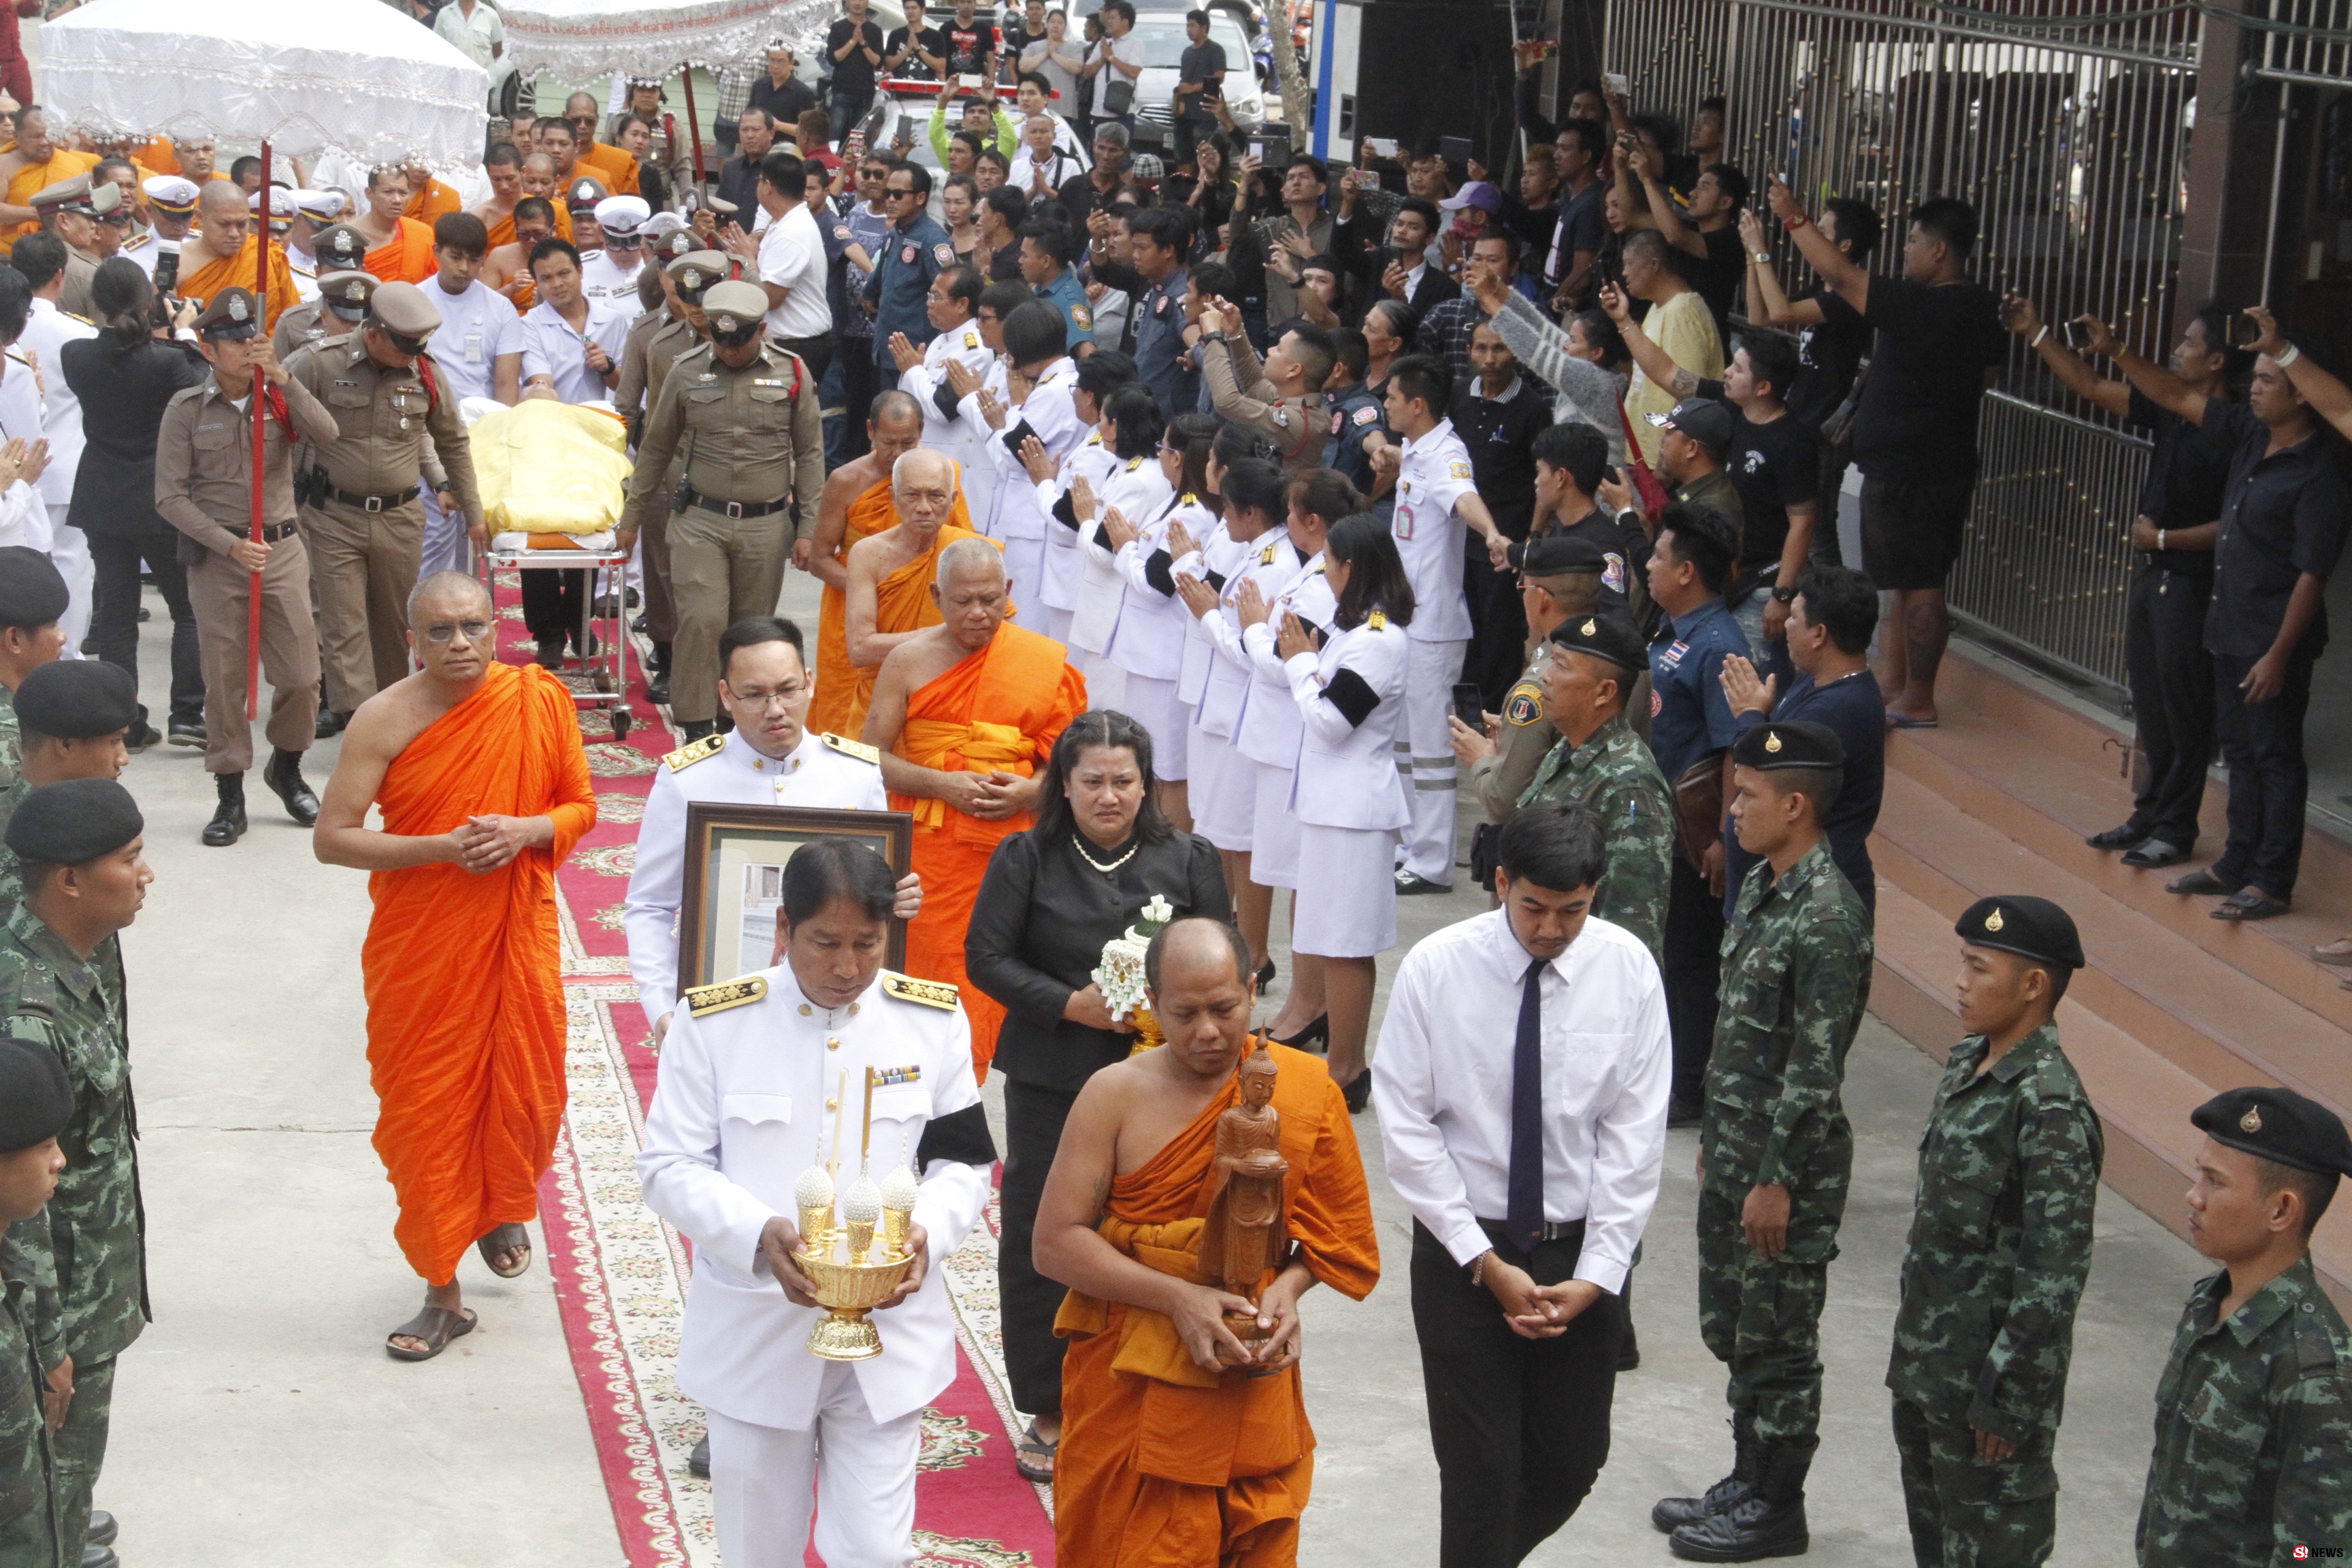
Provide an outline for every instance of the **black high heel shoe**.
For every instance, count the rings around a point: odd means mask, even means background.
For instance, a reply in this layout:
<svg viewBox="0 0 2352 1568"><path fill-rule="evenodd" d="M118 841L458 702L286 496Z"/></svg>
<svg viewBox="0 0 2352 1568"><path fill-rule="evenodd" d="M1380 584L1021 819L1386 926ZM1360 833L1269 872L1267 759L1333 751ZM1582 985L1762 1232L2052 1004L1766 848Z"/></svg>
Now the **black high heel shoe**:
<svg viewBox="0 0 2352 1568"><path fill-rule="evenodd" d="M1368 1106L1370 1095L1372 1086L1368 1067L1341 1089L1348 1110L1351 1116L1362 1113Z"/></svg>
<svg viewBox="0 0 2352 1568"><path fill-rule="evenodd" d="M1255 973L1254 977L1258 993L1263 995L1266 989L1273 984L1276 977L1276 967L1270 956Z"/></svg>
<svg viewBox="0 0 2352 1568"><path fill-rule="evenodd" d="M1297 1034L1291 1037L1270 1037L1275 1042L1295 1049L1310 1050L1319 1046L1328 1047L1329 1030L1328 1016L1327 1013L1318 1016Z"/></svg>

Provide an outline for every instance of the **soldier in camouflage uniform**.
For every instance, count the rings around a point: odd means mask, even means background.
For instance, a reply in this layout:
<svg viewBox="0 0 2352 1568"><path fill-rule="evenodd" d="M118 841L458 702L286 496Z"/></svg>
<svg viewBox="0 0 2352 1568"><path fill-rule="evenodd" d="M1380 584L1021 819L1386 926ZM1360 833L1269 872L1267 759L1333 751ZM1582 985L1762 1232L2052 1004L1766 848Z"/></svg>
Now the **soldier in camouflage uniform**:
<svg viewBox="0 0 2352 1568"><path fill-rule="evenodd" d="M2206 1134L2189 1195L2192 1245L2224 1268L2198 1284L2189 1298L2157 1392L2156 1442L2137 1533L2139 1568L2267 1568L2305 1560L2296 1548L2352 1549L2352 1332L2317 1280L2309 1253L2310 1234L2352 1167L2352 1139L2330 1110L2287 1089L2249 1088L2224 1091L2192 1112L2192 1124Z"/></svg>
<svg viewBox="0 0 2352 1568"><path fill-rule="evenodd" d="M1591 614L1561 623L1549 637L1551 656L1544 669L1545 707L1562 737L1551 749L1517 805L1582 804L1601 820L1609 858L1591 911L1634 933L1661 964L1673 843L1671 793L1653 754L1633 733L1624 720L1624 702L1637 672L1646 668L1646 648L1630 620L1620 613Z"/></svg>
<svg viewBox="0 0 2352 1568"><path fill-rule="evenodd" d="M64 650L64 634L60 624L69 599L63 578L46 553L23 546L0 547L0 788L15 782L22 749L13 700L16 689L34 668L58 659Z"/></svg>
<svg viewBox="0 0 2352 1568"><path fill-rule="evenodd" d="M26 902L7 908L0 931L0 1036L51 1053L65 1066L76 1108L59 1138L68 1166L45 1212L10 1227L6 1255L9 1283L33 1289L32 1345L50 1387L68 1398L53 1439L58 1479L58 1517L67 1524L67 1561L110 1563L111 1551L83 1558L92 1490L105 1455L116 1359L140 1334L148 1318L142 1220L135 1152L136 1124L121 1016L95 960L106 942L133 921L152 876L142 856L143 824L130 794L112 780L83 779L41 786L27 795L10 818L5 842L27 869ZM63 898L58 883L74 878L76 896Z"/></svg>
<svg viewBox="0 0 2352 1568"><path fill-rule="evenodd" d="M2060 1043L2052 1014L2084 957L2074 922L2061 907L2035 897L1999 896L1972 904L1955 927L1964 944L1958 995L1962 1022L1973 1031L1951 1052L1921 1141L1916 1205L1901 1269L1898 1310L1888 1382L1910 1530L1917 1568L2027 1568L2046 1562L2054 1547L2056 1476L2052 1456L2063 1404L2074 1312L2090 1268L2095 1206L2105 1147L2098 1120Z"/></svg>
<svg viewBox="0 0 2352 1568"><path fill-rule="evenodd" d="M1734 747L1732 819L1743 847L1764 858L1748 873L1722 947L1720 1010L1706 1072L1697 1222L1701 1330L1707 1346L1727 1366L1739 1468L1701 1497L1663 1499L1652 1514L1677 1557L1738 1563L1806 1550L1803 1483L1816 1447L1821 1393L1819 1321L1851 1173L1853 1138L1840 1099L1846 1056L1867 1004L1873 946L1870 918L1832 858L1821 823L1843 777L1843 751L1833 731L1808 722L1767 722L1741 735Z"/></svg>
<svg viewBox="0 0 2352 1568"><path fill-rule="evenodd" d="M1507 694L1496 729L1492 738L1450 717L1449 731L1459 766L1465 771L1488 824L1477 832L1489 841L1512 815L1559 735L1545 713L1541 677L1551 652L1549 634L1567 618L1590 614L1598 605L1604 558L1590 542L1554 533L1516 544L1523 607L1534 643L1534 652L1521 676ZM1479 881L1491 889L1491 867ZM1478 861L1477 838L1474 838L1474 864Z"/></svg>
<svg viewBox="0 0 2352 1568"><path fill-rule="evenodd" d="M45 1373L32 1352L33 1284L27 1270L0 1270L0 1563L14 1568L60 1568L54 1459L41 1396ZM0 1041L0 1227L35 1217L48 1201L65 1162L57 1139L74 1110L71 1089L55 1056L10 1041Z"/></svg>

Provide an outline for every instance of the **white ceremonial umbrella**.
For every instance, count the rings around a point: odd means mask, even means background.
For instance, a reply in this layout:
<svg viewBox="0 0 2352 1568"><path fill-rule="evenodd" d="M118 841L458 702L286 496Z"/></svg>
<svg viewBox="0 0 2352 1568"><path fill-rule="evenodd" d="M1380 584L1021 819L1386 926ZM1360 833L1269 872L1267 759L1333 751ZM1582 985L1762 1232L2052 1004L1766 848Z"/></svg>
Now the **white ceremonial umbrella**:
<svg viewBox="0 0 2352 1568"><path fill-rule="evenodd" d="M52 123L102 136L152 135L259 144L265 188L274 152L298 158L338 151L365 166L418 162L449 169L478 161L487 126L488 75L452 44L378 0L93 0L44 26L40 37L45 105ZM262 588L256 571L249 594L247 718L257 717ZM265 417L253 419L251 540L262 542ZM255 290L265 323L271 235L262 220ZM257 415L267 403L262 372L255 369L253 405Z"/></svg>

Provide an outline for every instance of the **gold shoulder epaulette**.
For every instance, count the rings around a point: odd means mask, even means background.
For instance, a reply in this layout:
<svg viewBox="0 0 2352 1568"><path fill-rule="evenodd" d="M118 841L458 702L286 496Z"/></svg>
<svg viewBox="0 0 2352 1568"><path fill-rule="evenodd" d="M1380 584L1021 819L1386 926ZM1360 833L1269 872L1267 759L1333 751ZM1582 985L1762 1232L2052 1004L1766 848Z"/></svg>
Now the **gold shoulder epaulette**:
<svg viewBox="0 0 2352 1568"><path fill-rule="evenodd" d="M67 310L59 310L58 313L78 322L87 325L95 325L91 319L78 313Z"/></svg>
<svg viewBox="0 0 2352 1568"><path fill-rule="evenodd" d="M761 1000L767 994L767 985L763 977L756 976L688 989L682 994L691 1015L698 1017Z"/></svg>
<svg viewBox="0 0 2352 1568"><path fill-rule="evenodd" d="M1180 497L1180 504L1185 506L1195 506L1199 504L1197 494L1191 492L1183 492Z"/></svg>
<svg viewBox="0 0 2352 1568"><path fill-rule="evenodd" d="M1388 622L1384 610L1374 609L1369 613L1365 625L1369 629L1376 631L1385 629Z"/></svg>
<svg viewBox="0 0 2352 1568"><path fill-rule="evenodd" d="M880 751L875 746L824 731L819 736L824 744L834 750L872 764L878 765Z"/></svg>
<svg viewBox="0 0 2352 1568"><path fill-rule="evenodd" d="M152 231L146 231L125 242L119 249L125 250L136 249L151 242L153 237Z"/></svg>
<svg viewBox="0 0 2352 1568"><path fill-rule="evenodd" d="M959 1005L960 994L957 986L952 984L921 980L896 973L886 973L881 985L885 994L896 999L951 1011Z"/></svg>
<svg viewBox="0 0 2352 1568"><path fill-rule="evenodd" d="M675 773L718 753L724 748L724 735L713 734L667 753L663 760L666 766Z"/></svg>
<svg viewBox="0 0 2352 1568"><path fill-rule="evenodd" d="M1276 559L1276 543L1268 543L1258 555L1258 564L1263 565L1273 565Z"/></svg>

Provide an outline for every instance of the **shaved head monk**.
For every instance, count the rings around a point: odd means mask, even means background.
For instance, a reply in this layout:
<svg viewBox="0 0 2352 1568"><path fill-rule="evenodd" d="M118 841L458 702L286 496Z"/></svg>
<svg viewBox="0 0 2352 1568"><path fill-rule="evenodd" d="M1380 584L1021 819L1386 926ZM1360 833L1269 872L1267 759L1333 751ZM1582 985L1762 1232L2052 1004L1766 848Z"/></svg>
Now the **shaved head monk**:
<svg viewBox="0 0 2352 1568"><path fill-rule="evenodd" d="M1246 946L1223 921L1187 918L1154 937L1146 959L1151 1005L1167 1043L1097 1071L1080 1090L1066 1124L1037 1217L1033 1248L1039 1271L1071 1287L1055 1326L1070 1342L1063 1370L1063 1423L1054 1477L1058 1562L1136 1568L1286 1568L1297 1562L1298 1522L1307 1504L1314 1440L1301 1394L1298 1298L1318 1281L1360 1300L1379 1279L1379 1251L1362 1166L1345 1101L1320 1058L1268 1043L1257 1054L1248 1029L1255 995ZM1250 1217L1233 1194L1234 1180L1273 1166L1281 1194L1252 1235L1229 1216ZM1254 1301L1234 1289L1232 1236L1261 1243Z"/></svg>
<svg viewBox="0 0 2352 1568"><path fill-rule="evenodd" d="M313 837L319 860L368 870L374 912L362 952L372 1081L381 1102L374 1141L399 1204L394 1237L427 1288L424 1310L387 1337L386 1351L399 1361L427 1360L475 1325L455 1279L464 1250L475 1246L495 1274L510 1279L528 1268L538 1179L548 1169L565 1102L565 1037L552 875L596 816L571 693L544 669L494 662L495 619L488 593L470 575L445 571L421 580L407 602L408 640L423 668L362 702L350 722ZM381 831L363 825L372 802L383 808Z"/></svg>
<svg viewBox="0 0 2352 1568"><path fill-rule="evenodd" d="M207 303L221 289L233 285L249 289L255 286L261 228L239 187L226 180L202 183L197 203L198 232L182 244L177 290L185 300ZM284 247L273 244L270 248L265 331L273 329L280 314L299 302Z"/></svg>
<svg viewBox="0 0 2352 1568"><path fill-rule="evenodd" d="M525 195L522 180L523 153L509 142L494 144L485 156L484 168L490 188L489 199L471 210L487 226L490 249L515 241L512 215L515 204Z"/></svg>
<svg viewBox="0 0 2352 1568"><path fill-rule="evenodd" d="M926 423L920 404L907 393L894 389L876 395L866 424L870 451L830 471L822 493L815 529L794 545L794 564L816 576L823 585L816 663L817 691L810 714L811 727L820 731L856 735L861 728L874 681L872 670L856 670L847 650L846 626L849 552L864 539L893 528L898 521L892 500L891 475L898 458L919 447ZM969 531L971 521L959 488L951 521Z"/></svg>
<svg viewBox="0 0 2352 1568"><path fill-rule="evenodd" d="M352 222L366 237L370 246L363 263L365 269L382 281L420 283L435 276L438 267L433 256L433 237L430 226L405 215L413 195L408 172L401 166L380 166L370 170L363 212Z"/></svg>
<svg viewBox="0 0 2352 1568"><path fill-rule="evenodd" d="M1034 825L1038 768L1065 728L1087 707L1084 678L1067 664L1065 645L1008 623L1009 596L1002 554L992 542L971 537L940 550L931 594L942 621L900 640L882 661L862 738L878 749L892 808L914 814L912 865L925 889L924 907L908 929L908 973L960 985L971 1025L975 1066L983 1079L1003 1015L1003 1005L965 983L964 940L973 903L992 854L1002 839Z"/></svg>
<svg viewBox="0 0 2352 1568"><path fill-rule="evenodd" d="M854 723L861 729L878 668L890 650L923 628L939 624L941 614L931 593L940 552L959 541L981 538L970 526L961 493L959 465L941 453L919 447L896 458L887 489L898 525L857 542L849 552L844 637L850 668L839 672L854 680Z"/></svg>
<svg viewBox="0 0 2352 1568"><path fill-rule="evenodd" d="M16 237L39 227L40 216L30 205L31 197L41 189L92 169L100 161L100 154L63 147L51 138L43 110L37 105L25 105L7 117L14 132L14 145L0 157L0 256L5 254Z"/></svg>

